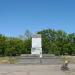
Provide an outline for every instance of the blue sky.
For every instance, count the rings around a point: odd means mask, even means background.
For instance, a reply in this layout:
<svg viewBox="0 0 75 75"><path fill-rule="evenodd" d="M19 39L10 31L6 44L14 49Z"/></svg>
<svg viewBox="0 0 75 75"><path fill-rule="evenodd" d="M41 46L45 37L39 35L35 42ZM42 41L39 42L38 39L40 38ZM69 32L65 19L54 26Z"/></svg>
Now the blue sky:
<svg viewBox="0 0 75 75"><path fill-rule="evenodd" d="M5 35L8 36L18 36L22 34L25 34L23 33L27 30L29 30L34 33L40 30L48 28L57 29L55 30L61 29L67 32L68 33L70 33L75 32L75 0L0 0L0 33Z"/></svg>

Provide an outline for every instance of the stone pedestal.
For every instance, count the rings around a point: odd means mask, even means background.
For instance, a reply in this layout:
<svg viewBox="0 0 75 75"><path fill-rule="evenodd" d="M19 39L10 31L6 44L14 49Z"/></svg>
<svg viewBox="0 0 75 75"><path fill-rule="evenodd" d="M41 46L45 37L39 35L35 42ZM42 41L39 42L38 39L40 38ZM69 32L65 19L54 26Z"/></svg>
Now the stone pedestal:
<svg viewBox="0 0 75 75"><path fill-rule="evenodd" d="M36 34L38 35L34 35L32 38L32 43L31 54L34 55L32 54L36 55L35 54L40 56L41 58L42 56L42 39L40 34Z"/></svg>

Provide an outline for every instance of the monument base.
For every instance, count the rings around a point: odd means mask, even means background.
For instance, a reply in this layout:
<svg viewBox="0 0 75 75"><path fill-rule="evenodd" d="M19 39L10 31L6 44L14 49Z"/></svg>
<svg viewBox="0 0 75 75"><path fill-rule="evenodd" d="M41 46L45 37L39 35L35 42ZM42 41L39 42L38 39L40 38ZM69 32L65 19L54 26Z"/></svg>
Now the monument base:
<svg viewBox="0 0 75 75"><path fill-rule="evenodd" d="M31 48L31 54L37 54L35 55L39 54L42 54L42 48Z"/></svg>
<svg viewBox="0 0 75 75"><path fill-rule="evenodd" d="M33 54L34 55L30 54L25 54L25 55L17 57L16 60L17 60L17 64L28 64L26 65L31 64L35 64L33 65L37 64L35 65L39 64L46 65L51 65L54 64L52 65L58 64L62 64L62 60L63 60L61 57L57 56L53 56L49 54L43 54L41 58L37 55Z"/></svg>

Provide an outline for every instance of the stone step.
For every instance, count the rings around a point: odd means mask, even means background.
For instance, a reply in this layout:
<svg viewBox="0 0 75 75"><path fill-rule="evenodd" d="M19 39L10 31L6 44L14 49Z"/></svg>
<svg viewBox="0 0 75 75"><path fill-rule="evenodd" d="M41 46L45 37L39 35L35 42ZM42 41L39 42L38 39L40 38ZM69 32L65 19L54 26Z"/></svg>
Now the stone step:
<svg viewBox="0 0 75 75"><path fill-rule="evenodd" d="M16 57L17 63L20 64L61 64L62 62L62 58L57 56L44 55L43 56L41 59L39 56L35 55L25 55L23 56Z"/></svg>

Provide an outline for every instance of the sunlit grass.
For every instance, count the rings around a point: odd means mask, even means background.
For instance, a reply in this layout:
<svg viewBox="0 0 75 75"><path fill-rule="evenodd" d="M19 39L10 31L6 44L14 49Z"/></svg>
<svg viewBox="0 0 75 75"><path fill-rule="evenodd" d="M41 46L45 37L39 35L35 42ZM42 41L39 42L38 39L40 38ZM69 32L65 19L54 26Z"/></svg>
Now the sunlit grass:
<svg viewBox="0 0 75 75"><path fill-rule="evenodd" d="M75 56L63 56L63 61L68 60L69 62L70 63L75 64Z"/></svg>
<svg viewBox="0 0 75 75"><path fill-rule="evenodd" d="M0 57L0 64L12 64L16 63L16 61L15 57Z"/></svg>

